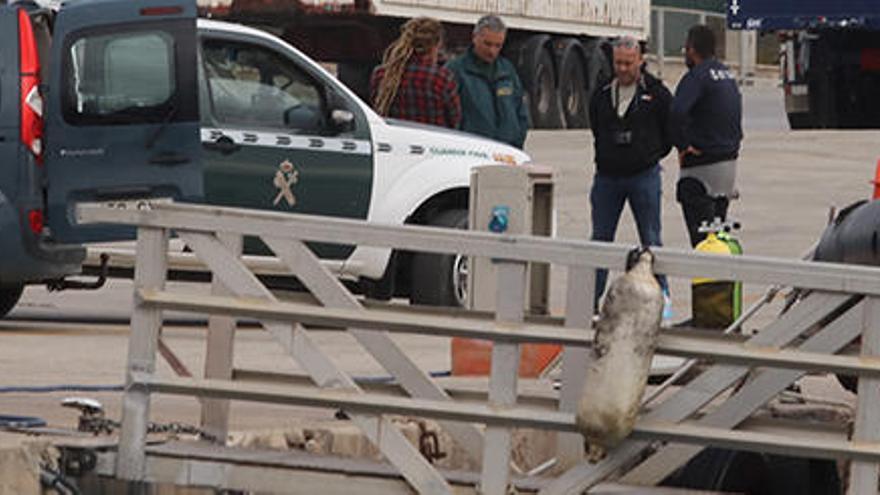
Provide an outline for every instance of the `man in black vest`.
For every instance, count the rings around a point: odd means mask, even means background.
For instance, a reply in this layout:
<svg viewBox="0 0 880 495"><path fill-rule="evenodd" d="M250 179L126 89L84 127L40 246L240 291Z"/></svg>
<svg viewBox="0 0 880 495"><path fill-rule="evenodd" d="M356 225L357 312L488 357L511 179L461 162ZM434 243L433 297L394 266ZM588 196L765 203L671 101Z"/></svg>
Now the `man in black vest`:
<svg viewBox="0 0 880 495"><path fill-rule="evenodd" d="M628 201L635 219L641 243L647 246L661 246L661 198L662 192L660 160L671 151L671 141L668 135L668 119L672 97L669 91L660 81L643 70L643 61L640 43L632 38L622 38L614 44L613 54L615 78L607 85L594 93L590 105L590 118L594 139L596 170L590 196L592 212L592 240L613 242L624 205ZM596 282L596 303L605 289L607 270L598 270ZM665 292L669 293L665 277L659 277Z"/></svg>

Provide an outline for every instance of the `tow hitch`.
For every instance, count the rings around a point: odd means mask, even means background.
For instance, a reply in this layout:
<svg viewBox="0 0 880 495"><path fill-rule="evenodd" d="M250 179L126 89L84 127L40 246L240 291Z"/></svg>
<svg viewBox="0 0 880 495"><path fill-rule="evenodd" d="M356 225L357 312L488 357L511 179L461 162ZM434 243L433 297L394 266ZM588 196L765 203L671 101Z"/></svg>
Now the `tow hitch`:
<svg viewBox="0 0 880 495"><path fill-rule="evenodd" d="M108 273L109 254L101 252L100 259L99 273L95 281L70 280L66 278L51 280L46 282L47 289L51 292L61 291L70 289L77 290L97 290L104 286Z"/></svg>

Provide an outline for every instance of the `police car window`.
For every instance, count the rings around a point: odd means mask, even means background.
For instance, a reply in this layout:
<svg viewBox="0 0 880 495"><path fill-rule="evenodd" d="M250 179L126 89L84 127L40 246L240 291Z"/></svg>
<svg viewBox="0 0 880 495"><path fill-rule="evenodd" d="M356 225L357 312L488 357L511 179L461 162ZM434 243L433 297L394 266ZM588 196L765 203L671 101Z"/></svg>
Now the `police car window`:
<svg viewBox="0 0 880 495"><path fill-rule="evenodd" d="M81 37L70 46L68 66L72 83L65 110L68 115L94 123L119 121L127 123L161 120L170 110L171 100L176 91L173 36L164 32L133 32Z"/></svg>
<svg viewBox="0 0 880 495"><path fill-rule="evenodd" d="M269 50L257 46L216 40L207 40L203 46L203 57L214 116L221 122L272 128L283 128L303 132L317 132L323 128L323 102L320 91L313 81L290 61Z"/></svg>

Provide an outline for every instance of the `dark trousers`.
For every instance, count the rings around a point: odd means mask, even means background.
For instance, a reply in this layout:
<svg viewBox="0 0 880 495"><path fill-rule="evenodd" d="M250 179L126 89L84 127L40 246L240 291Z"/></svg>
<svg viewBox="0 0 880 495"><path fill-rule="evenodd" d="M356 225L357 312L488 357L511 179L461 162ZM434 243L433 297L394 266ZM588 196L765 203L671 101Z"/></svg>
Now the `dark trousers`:
<svg viewBox="0 0 880 495"><path fill-rule="evenodd" d="M628 201L635 220L641 244L647 246L662 246L661 237L661 203L662 187L659 164L646 171L633 176L619 177L595 174L590 196L592 219L592 240L597 241L613 242L624 205ZM607 270L599 269L596 275L596 289L594 303L597 303L604 291L607 280ZM666 277L661 275L657 277L664 290L668 291Z"/></svg>
<svg viewBox="0 0 880 495"><path fill-rule="evenodd" d="M700 233L699 229L703 222L711 223L716 217L725 222L730 200L725 197L713 197L708 194L705 186L697 179L688 177L678 180L676 191L676 199L680 203L692 247L695 247L706 238L706 233Z"/></svg>

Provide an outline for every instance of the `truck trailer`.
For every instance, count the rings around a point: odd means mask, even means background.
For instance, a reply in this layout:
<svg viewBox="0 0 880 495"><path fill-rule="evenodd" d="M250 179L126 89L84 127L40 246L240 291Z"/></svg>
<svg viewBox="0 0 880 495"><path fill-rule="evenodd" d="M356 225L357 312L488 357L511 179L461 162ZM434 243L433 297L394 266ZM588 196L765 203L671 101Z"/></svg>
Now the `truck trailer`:
<svg viewBox="0 0 880 495"><path fill-rule="evenodd" d="M728 0L728 24L731 29L744 29L778 33L781 43L780 60L786 110L792 129L830 128L880 128L880 25L880 5L874 0Z"/></svg>
<svg viewBox="0 0 880 495"><path fill-rule="evenodd" d="M610 66L602 48L602 40L627 35L643 41L648 38L650 27L650 0L427 0L198 0L201 15L259 26L280 36L316 60L337 64L337 76L367 102L369 74L380 61L383 51L399 34L399 28L408 18L426 15L441 20L446 27L446 49L449 56L464 52L470 43L473 25L483 14L498 13L509 27L504 54L513 61L527 90L532 126L536 128L584 128L589 126L587 109L590 94L610 73Z"/></svg>

